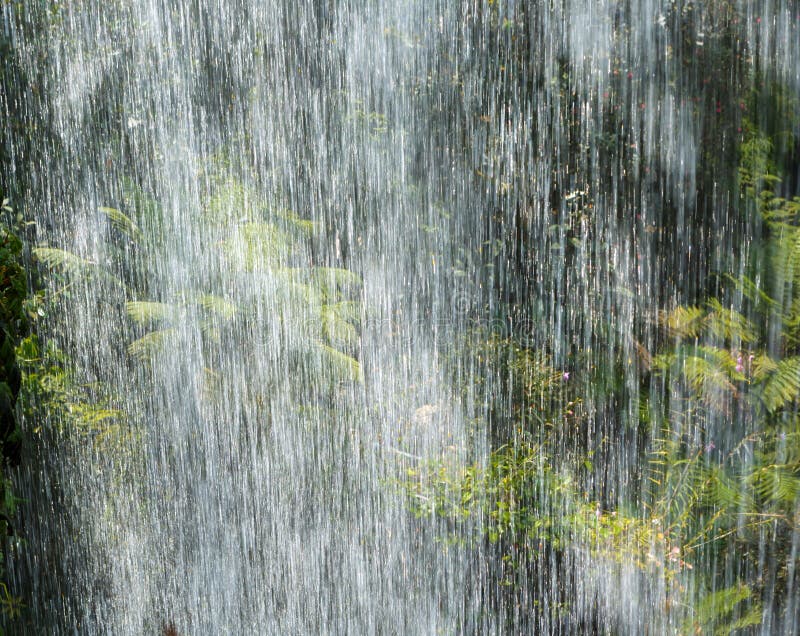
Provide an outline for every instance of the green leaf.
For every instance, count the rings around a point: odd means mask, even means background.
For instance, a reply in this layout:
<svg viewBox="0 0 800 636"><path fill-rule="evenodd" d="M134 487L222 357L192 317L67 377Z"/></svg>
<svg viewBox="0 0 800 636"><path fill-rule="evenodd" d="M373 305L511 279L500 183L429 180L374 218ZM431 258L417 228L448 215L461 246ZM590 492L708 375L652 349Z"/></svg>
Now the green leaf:
<svg viewBox="0 0 800 636"><path fill-rule="evenodd" d="M117 230L127 236L136 243L141 242L142 236L141 232L135 222L119 210L115 208L107 207L100 207L97 209L108 218L112 226Z"/></svg>
<svg viewBox="0 0 800 636"><path fill-rule="evenodd" d="M289 234L272 223L254 223L250 222L239 226L233 236L222 242L223 249L229 262L233 268L242 271L261 271L270 270L283 264L290 258L299 247L294 238Z"/></svg>
<svg viewBox="0 0 800 636"><path fill-rule="evenodd" d="M126 310L129 317L139 324L146 324L163 321L169 321L175 319L179 314L181 310L178 306L172 304L148 301L131 301L126 303Z"/></svg>
<svg viewBox="0 0 800 636"><path fill-rule="evenodd" d="M756 303L763 303L769 307L777 306L777 302L773 299L751 279L745 276L735 278L728 274L725 278L733 283L738 290L748 299Z"/></svg>
<svg viewBox="0 0 800 636"><path fill-rule="evenodd" d="M756 339L756 332L752 323L741 314L729 308L724 308L717 299L712 299L708 301L709 311L705 318L706 327L710 335L724 340L728 342L737 340L745 343L752 342Z"/></svg>
<svg viewBox="0 0 800 636"><path fill-rule="evenodd" d="M360 364L356 359L341 352L319 341L315 341L315 345L317 349L322 355L324 361L333 368L334 371L351 381L360 383L364 382Z"/></svg>
<svg viewBox="0 0 800 636"><path fill-rule="evenodd" d="M176 329L164 329L151 332L140 338L132 342L128 347L128 353L133 357L142 360L146 359L159 352L163 351L170 340L176 338L178 333Z"/></svg>
<svg viewBox="0 0 800 636"><path fill-rule="evenodd" d="M32 250L36 258L43 264L51 269L62 268L70 273L76 274L81 273L88 269L96 266L95 262L80 257L71 252L56 248L39 247Z"/></svg>
<svg viewBox="0 0 800 636"><path fill-rule="evenodd" d="M224 320L231 320L236 314L238 310L238 306L234 303L222 297L209 294L204 294L197 297L195 302L206 311L215 316Z"/></svg>
<svg viewBox="0 0 800 636"><path fill-rule="evenodd" d="M104 269L98 267L96 262L83 258L69 251L56 248L39 247L32 250L35 257L43 264L51 269L61 269L66 275L76 278L92 276L96 279L109 283L115 287L124 288L124 283Z"/></svg>
<svg viewBox="0 0 800 636"><path fill-rule="evenodd" d="M669 312L661 312L659 319L661 324L665 326L673 337L683 338L688 337L697 337L700 333L703 326L703 318L706 313L703 308L691 306L679 306Z"/></svg>
<svg viewBox="0 0 800 636"><path fill-rule="evenodd" d="M766 408L769 412L773 412L787 405L795 403L800 397L800 357L792 357L774 363L774 369L767 377L764 384L761 397ZM763 372L759 368L759 375Z"/></svg>

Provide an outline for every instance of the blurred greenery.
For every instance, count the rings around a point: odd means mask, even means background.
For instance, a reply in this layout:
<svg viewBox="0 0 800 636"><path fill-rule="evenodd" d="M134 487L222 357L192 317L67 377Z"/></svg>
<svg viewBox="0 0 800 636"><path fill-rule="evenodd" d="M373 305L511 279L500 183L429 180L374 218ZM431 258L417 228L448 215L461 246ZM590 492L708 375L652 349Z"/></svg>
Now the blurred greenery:
<svg viewBox="0 0 800 636"><path fill-rule="evenodd" d="M679 177L695 184L694 200L678 213L667 166L643 161L643 123L631 87L639 79L612 55L604 90L579 85L587 76L566 57L539 58L537 26L546 3L518 3L518 11L491 0L471 5L455 44L470 56L442 56L438 66L403 88L416 103L469 104L439 120L443 140L420 140L419 156L433 156L436 143L479 158L461 178L487 194L476 247L453 272L464 279L482 267L475 285L502 300L491 307L505 325L521 316L536 326L525 342L486 329L471 329L443 348L457 396L476 406L470 426L476 447L468 459L451 451L431 458L398 451L396 484L419 523L433 522L446 547L456 541L483 561L487 601L523 609L550 585L549 567L568 568L572 551L621 568L630 566L664 587L670 619L680 633L746 633L791 608L800 520L800 197L796 196L800 105L790 89L766 75L754 52L744 49L746 17L732 1L663 3L669 61L658 80L691 103L682 113L698 132L697 168ZM104 261L61 245L35 245L25 272L21 240L5 229L0 237L0 414L3 473L0 496L0 534L13 533L17 504L10 477L21 443L15 415L27 422L30 435L72 440L98 453L122 449L135 453L141 432L108 383L84 381L50 333L27 335L28 323L58 313L70 296L90 287L101 294L111 341L137 369L147 369L158 356L170 356L190 340L200 342L205 399L229 390L266 412L274 382L254 365L234 367L225 359L251 360L254 346L283 357L288 374L315 378L315 386L290 385L297 410L324 412L340 387L360 383L361 280L355 272L319 261L312 248L323 229L267 195L219 156L200 161L201 209L179 228L157 197L128 177L96 215L105 232ZM644 278L649 266L659 315L634 315L618 340L606 294L636 296L615 279L613 264L596 240L605 222L628 225L655 263L628 265ZM347 123L374 144L392 143L394 116L353 97ZM203 267L179 290L160 285L163 272L182 259L181 244L199 250ZM532 172L533 164L511 161L509 148L519 141L541 164L562 167L570 182ZM556 331L556 317L576 288L587 293L571 331ZM716 250L720 190L727 195L732 250ZM623 492L612 492L609 463L622 450L630 475ZM17 618L24 602L4 581L0 586L0 612ZM446 228L423 223L419 249L426 261ZM623 47L629 34L621 2L619 8L609 46ZM384 35L406 47L418 46L421 38L390 26ZM619 201L609 215L647 217L606 219L597 213L600 194ZM19 92L20 70L10 64L3 68L3 87ZM651 190L661 190L659 213L640 208ZM552 610L556 614L576 600L559 588ZM48 290L29 295L26 286L39 270ZM547 91L553 110L544 116L535 100ZM7 134L25 136L24 121L15 116ZM679 237L694 249L694 262L673 242ZM264 319L273 327L280 343L266 341ZM13 216L10 201L2 200L4 218ZM473 63L481 81L469 86ZM533 210L547 209L538 227ZM4 145L0 164L12 161ZM598 150L590 163L587 142ZM531 186L534 177L550 184Z"/></svg>
<svg viewBox="0 0 800 636"><path fill-rule="evenodd" d="M703 91L740 106L736 115L708 127L698 174L698 213L689 231L716 236L711 216L701 217L704 196L722 183L731 192L735 210L756 239L751 246L716 262L727 269L706 272L686 295L699 301L676 305L674 290L661 288L662 309L652 323L656 335L652 352L635 342L636 364L601 331L593 349L611 352L606 362L581 351L569 361L577 368L584 357L594 365L589 383L575 384L567 369L555 369L547 353L547 337L526 345L485 332L473 332L462 342L454 343L452 356L473 372L466 378L453 374L466 393L477 388L476 402L491 405L475 429L487 432L489 456L471 463L456 457L426 459L398 458L403 471L397 481L417 516L440 520L440 532L450 541L468 538L491 574L486 593L510 595L506 607L523 607L550 593L533 583L546 564L564 562L569 550L584 549L594 558L637 568L655 582L662 579L668 604L665 610L681 633L756 633L763 621L791 623L792 595L796 585L796 547L800 529L800 330L800 197L795 196L800 107L789 89L761 76L758 67L743 65L732 84L714 76ZM617 405L626 403L626 379L633 375L639 422L638 478L616 501L602 496L605 465L600 457L604 444L620 444L627 432L619 423L600 441L589 441L592 417L584 403L600 394ZM740 17L730 2L706 7L706 18L720 27L705 43L702 76L709 76L708 68L731 63ZM515 29L518 37L498 51L501 71L525 51L524 26L501 21L497 4L488 3L487 29ZM552 225L553 236L566 235L580 249L578 225ZM568 209L580 194L579 218L585 220L590 200L579 190L566 196ZM606 140L605 153L626 165L618 140ZM487 170L480 173L503 195L510 189ZM737 140L720 154L711 141L725 135ZM666 215L652 233L666 236L671 220ZM684 26L700 16L693 6L684 9ZM524 312L527 300L512 302L507 313ZM668 273L671 255L656 264ZM688 75L674 80L688 84L697 79ZM566 594L561 599L567 604L577 601Z"/></svg>
<svg viewBox="0 0 800 636"><path fill-rule="evenodd" d="M0 233L0 467L2 471L0 478L0 558L0 611L5 619L12 620L19 615L24 601L12 591L10 582L6 580L5 565L8 551L19 548L19 538L15 536L18 519L18 500L14 490L12 477L15 467L19 464L22 439L18 423L17 402L21 386L21 375L15 348L27 332L28 326L25 303L27 296L27 278L21 262L22 243L11 230L8 223L4 221ZM9 200L2 198L2 211L4 215L13 213Z"/></svg>

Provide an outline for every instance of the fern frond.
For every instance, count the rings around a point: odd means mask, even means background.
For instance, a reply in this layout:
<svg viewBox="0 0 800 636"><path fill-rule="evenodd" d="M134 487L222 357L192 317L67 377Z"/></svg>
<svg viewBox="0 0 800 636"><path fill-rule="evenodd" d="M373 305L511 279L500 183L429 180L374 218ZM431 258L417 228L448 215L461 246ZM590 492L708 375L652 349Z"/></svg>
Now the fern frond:
<svg viewBox="0 0 800 636"><path fill-rule="evenodd" d="M139 324L149 324L155 322L174 320L180 312L180 308L176 305L165 303L146 301L130 301L125 304L127 315L135 322Z"/></svg>
<svg viewBox="0 0 800 636"><path fill-rule="evenodd" d="M748 481L762 501L781 503L793 507L800 493L800 478L784 466L776 465L770 465L761 467L749 476Z"/></svg>
<svg viewBox="0 0 800 636"><path fill-rule="evenodd" d="M800 471L800 432L789 432L782 435L785 446L785 460L786 464L796 467Z"/></svg>
<svg viewBox="0 0 800 636"><path fill-rule="evenodd" d="M129 344L128 348L128 353L133 357L142 360L146 359L163 350L169 341L177 336L177 330L173 329L164 329L151 332Z"/></svg>
<svg viewBox="0 0 800 636"><path fill-rule="evenodd" d="M708 478L706 490L704 494L704 501L713 507L728 514L734 514L741 510L748 510L753 508L755 504L747 489L720 466L708 467L707 474Z"/></svg>
<svg viewBox="0 0 800 636"><path fill-rule="evenodd" d="M235 235L221 243L224 254L233 268L242 271L262 271L269 270L286 262L289 258L298 248L298 244L292 236L271 223L258 223L248 222L239 227Z"/></svg>
<svg viewBox="0 0 800 636"><path fill-rule="evenodd" d="M56 248L39 247L32 250L35 257L43 264L51 269L60 269L67 275L75 278L84 277L91 277L96 280L105 282L114 287L125 289L124 283L104 269L99 267L95 261L83 258L69 251Z"/></svg>
<svg viewBox="0 0 800 636"><path fill-rule="evenodd" d="M362 284L361 278L353 272L347 269L327 267L318 267L310 269L312 280L324 290L326 300L331 301L336 301L346 298L352 297L360 288Z"/></svg>
<svg viewBox="0 0 800 636"><path fill-rule="evenodd" d="M773 231L777 234L771 242L770 246L774 283L774 294L778 299L784 294L784 286L797 279L800 273L800 231L796 227L783 224L772 224Z"/></svg>
<svg viewBox="0 0 800 636"><path fill-rule="evenodd" d="M800 341L800 295L798 295L793 298L783 321L785 334L789 342L795 343Z"/></svg>
<svg viewBox="0 0 800 636"><path fill-rule="evenodd" d="M682 633L709 633L709 628L715 628L713 634L721 633L728 634L732 633L731 616L740 604L750 599L752 595L751 589L746 584L723 589L706 595L695 606L692 617L683 625Z"/></svg>
<svg viewBox="0 0 800 636"><path fill-rule="evenodd" d="M746 628L756 626L762 624L763 612L761 604L757 604L748 611L745 615L729 624L722 627L716 632L720 636L728 636Z"/></svg>
<svg viewBox="0 0 800 636"><path fill-rule="evenodd" d="M362 283L361 278L356 274L347 269L323 267L304 268L298 267L285 267L276 271L275 275L285 281L290 281L294 284L302 284L313 290L323 303L328 304L340 302L353 298L361 287Z"/></svg>
<svg viewBox="0 0 800 636"><path fill-rule="evenodd" d="M234 303L226 299L219 296L208 294L196 296L195 303L209 313L224 320L230 320L238 313L238 306Z"/></svg>
<svg viewBox="0 0 800 636"><path fill-rule="evenodd" d="M778 366L778 362L765 354L759 354L754 356L751 366L753 380L760 381L764 379L777 370Z"/></svg>
<svg viewBox="0 0 800 636"><path fill-rule="evenodd" d="M678 359L676 355L672 353L662 353L651 356L651 366L652 370L660 372L668 372L676 362Z"/></svg>
<svg viewBox="0 0 800 636"><path fill-rule="evenodd" d="M752 342L756 339L756 332L752 322L739 313L729 308L725 308L717 299L710 299L708 303L709 312L705 318L705 326L710 336L729 342L733 341Z"/></svg>
<svg viewBox="0 0 800 636"><path fill-rule="evenodd" d="M95 262L81 257L69 251L56 248L39 247L33 249L33 253L38 260L50 269L61 268L72 274L81 273L88 269L96 266Z"/></svg>
<svg viewBox="0 0 800 636"><path fill-rule="evenodd" d="M726 275L727 280L733 283L737 290L741 292L745 298L755 303L762 303L769 307L773 307L777 306L777 302L772 298L758 285L751 279L745 276L735 278L730 275Z"/></svg>
<svg viewBox="0 0 800 636"><path fill-rule="evenodd" d="M761 395L764 405L769 412L774 412L780 408L796 402L800 397L800 357L792 357L777 362L774 369L765 381Z"/></svg>
<svg viewBox="0 0 800 636"><path fill-rule="evenodd" d="M693 337L697 337L700 333L703 326L703 319L706 313L703 308L691 306L679 306L669 312L660 312L659 321L662 325L666 327L671 336L679 338Z"/></svg>
<svg viewBox="0 0 800 636"><path fill-rule="evenodd" d="M683 359L683 374L689 384L698 395L710 398L723 394L735 392L736 388L731 381L729 373L733 363L730 359L730 355L727 351L717 350L710 356L688 356Z"/></svg>
<svg viewBox="0 0 800 636"><path fill-rule="evenodd" d="M117 230L128 237L136 243L140 243L142 238L141 231L133 220L116 208L106 207L101 206L97 209L108 218L112 226Z"/></svg>
<svg viewBox="0 0 800 636"><path fill-rule="evenodd" d="M302 269L288 268L281 268L272 272L273 279L276 283L275 295L277 303L293 308L302 308L308 311L321 306L324 302L324 295L322 290L308 281L308 276L303 276Z"/></svg>
<svg viewBox="0 0 800 636"><path fill-rule="evenodd" d="M355 325L359 324L361 320L361 304L354 301L340 301L326 304L324 308L332 312L341 320L343 320Z"/></svg>
<svg viewBox="0 0 800 636"><path fill-rule="evenodd" d="M203 211L203 216L208 222L221 227L227 227L232 223L244 221L251 221L255 210L261 207L262 202L259 196L237 179L212 175L210 188L211 192Z"/></svg>
<svg viewBox="0 0 800 636"><path fill-rule="evenodd" d="M705 468L700 460L701 455L697 454L686 459L675 461L668 471L666 487L663 498L658 502L657 507L670 528L681 532L693 517L695 504L701 499L707 478Z"/></svg>
<svg viewBox="0 0 800 636"><path fill-rule="evenodd" d="M360 364L357 360L319 341L315 341L315 347L322 356L323 361L328 365L339 375L351 381L359 383L363 383L363 377Z"/></svg>

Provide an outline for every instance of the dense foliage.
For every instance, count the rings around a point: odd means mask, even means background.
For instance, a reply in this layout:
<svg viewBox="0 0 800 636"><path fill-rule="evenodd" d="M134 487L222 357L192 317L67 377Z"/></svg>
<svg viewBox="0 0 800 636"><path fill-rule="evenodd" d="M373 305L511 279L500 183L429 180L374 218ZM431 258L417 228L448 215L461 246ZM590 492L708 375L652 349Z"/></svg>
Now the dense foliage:
<svg viewBox="0 0 800 636"><path fill-rule="evenodd" d="M596 69L592 50L574 58L548 29L579 16L560 16L557 2L504 3L492 0L459 4L457 33L425 35L385 26L383 36L397 43L398 68L412 60L414 80L350 94L324 73L335 57L334 24L317 1L319 48L287 47L279 87L307 110L288 114L286 165L264 169L248 139L228 139L223 131L242 109L248 126L258 119L244 104L261 90L226 66L230 51L211 51L193 67L197 100L210 85L219 101L202 124L223 140L182 167L199 191L174 193L145 167L119 165L156 141L136 118L123 121L126 68L111 62L86 117L102 142L84 157L97 173L102 206L78 214L97 234L91 245L60 216L62 244L32 244L27 276L20 264L21 242L8 232L0 236L0 438L3 454L0 533L12 530L16 501L7 472L18 458L18 415L32 439L29 457L70 448L108 470L110 511L117 485L145 482L147 438L160 435L150 420L187 383L200 387L191 415L224 424L223 456L246 457L250 447L264 445L276 410L287 410L313 435L346 436L347 390L371 382L362 355L364 269L397 265L360 252L390 250L382 227L404 216L373 218L370 198L389 198L397 209L415 209L415 262L401 274L423 289L404 289L422 315L457 291L469 296L466 309L454 307L436 353L454 402L465 408L470 448L417 454L413 433L432 429L443 404L415 406L391 439L371 439L395 461L389 491L416 517L408 521L418 534L468 554L481 601L475 630L622 633L632 624L609 609L600 588L623 581L640 591L644 630L718 634L766 632L799 623L800 475L800 101L766 64L748 32L761 19L729 1L667 2L652 20L652 78L641 77L626 49L639 18L634 3L614 2L608 28L608 68ZM113 352L92 348L59 319L78 305ZM389 165L395 156L414 157L402 179L370 173L364 157ZM45 290L27 300L36 333L26 338L26 278L41 273ZM685 97L679 122L661 121L660 102ZM691 138L699 146L678 160L667 134ZM8 616L18 616L22 601L3 584L0 599ZM68 509L72 485L56 481L52 501ZM69 564L54 553L55 578L69 579ZM266 64L273 53L254 48L243 57ZM438 54L420 62L410 51L427 46ZM182 440L167 440L165 456L180 454ZM289 25L307 8L301 3L283 16ZM5 136L25 134L16 118ZM324 131L323 150L306 139ZM376 403L359 414L366 418L384 407ZM86 591L69 589L65 606ZM0 168L15 161L3 148ZM163 633L178 633L167 616ZM325 477L340 467L320 466ZM131 384L139 394L121 398Z"/></svg>
<svg viewBox="0 0 800 636"><path fill-rule="evenodd" d="M19 538L15 536L17 522L17 499L12 480L13 470L20 462L22 438L18 423L17 400L20 390L21 376L16 350L27 331L26 301L27 295L27 277L21 262L22 243L9 229L10 222L5 218L0 233L0 465L2 472L0 479L0 535L2 539L0 551L0 611L3 619L12 619L19 614L23 599L16 596L5 577L5 566L7 551L18 548ZM3 199L1 212L4 217L9 217L12 211L8 200Z"/></svg>
<svg viewBox="0 0 800 636"><path fill-rule="evenodd" d="M455 348L482 361L476 377L495 378L494 386L481 385L482 395L497 406L482 425L491 431L492 448L488 460L464 467L456 462L409 462L401 482L420 516L442 518L442 532L455 540L466 517L480 519L484 535L468 539L492 562L486 593L490 607L519 607L507 620L516 625L527 610L552 614L546 629L625 631L596 606L582 622L559 623L564 608L577 603L577 589L560 589L558 581L590 576L580 553L619 576L633 566L652 589L660 586L668 623L681 633L743 633L797 623L796 562L800 492L798 312L800 197L794 195L800 157L798 100L762 73L758 60L745 65L737 34L745 18L728 2L676 9L685 35L676 65L691 70L678 80L701 102L694 114L698 118L735 103L731 115L706 126L705 150L692 178L697 189L691 221L666 214L646 228L660 271L684 274L658 286L660 314L632 324L633 341L618 343L602 324L594 324L592 349L609 353L595 357L576 346L559 369L547 355L549 333L508 340L479 333ZM589 192L619 188L620 206L640 215L633 204L660 174L642 173L630 150L643 141L633 137L603 140L608 166L626 166L627 182L619 184L620 172L591 174L578 143L561 150L587 184L568 194L554 185L552 203L566 209L564 225L555 228L567 241L568 265L593 261L581 258L592 213ZM488 29L496 29L500 72L525 68L526 32L489 10ZM718 254L712 241L760 228L760 240L750 247L690 265L668 239L686 228L683 240L706 255ZM530 315L537 287L517 296L532 280L512 272L503 281L510 289L509 315ZM633 402L635 431L623 421L601 429L603 403L621 406ZM579 135L581 121L571 118L577 98L566 67L561 87L567 131ZM613 493L612 463L621 457L633 455L627 490ZM720 186L730 192L730 227L720 228L714 193ZM518 233L506 238L523 245L505 252L522 255L531 250L533 263L517 262L520 273L543 265ZM502 203L518 200L505 195L524 172L491 179ZM606 100L625 98L625 74L615 69ZM495 212L518 227L525 224L524 210ZM510 100L525 100L528 89L506 82ZM704 42L693 35L699 21L714 25ZM628 103L624 114L608 109L621 122L632 118L637 105ZM592 374L588 382L577 385L575 371ZM538 604L553 595L561 601L546 609ZM733 139L721 154L715 150L722 139ZM517 35L509 41L499 34L510 29ZM676 296L690 303L675 305Z"/></svg>

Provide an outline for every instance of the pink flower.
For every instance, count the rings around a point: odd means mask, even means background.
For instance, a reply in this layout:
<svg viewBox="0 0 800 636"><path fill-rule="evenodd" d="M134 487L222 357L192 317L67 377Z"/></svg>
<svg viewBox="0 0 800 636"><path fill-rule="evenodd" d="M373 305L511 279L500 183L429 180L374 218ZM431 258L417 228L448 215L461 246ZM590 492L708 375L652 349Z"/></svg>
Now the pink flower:
<svg viewBox="0 0 800 636"><path fill-rule="evenodd" d="M562 376L563 381L568 381L570 377L570 373L567 371L565 371Z"/></svg>

